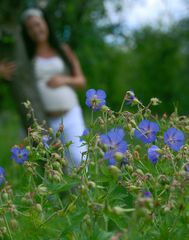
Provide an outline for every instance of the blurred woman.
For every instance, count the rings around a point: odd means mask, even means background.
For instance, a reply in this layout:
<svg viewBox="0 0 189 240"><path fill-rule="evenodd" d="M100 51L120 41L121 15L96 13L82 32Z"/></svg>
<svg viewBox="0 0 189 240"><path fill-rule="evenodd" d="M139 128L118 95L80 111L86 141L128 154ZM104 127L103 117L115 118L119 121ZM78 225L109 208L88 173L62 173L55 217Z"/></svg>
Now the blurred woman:
<svg viewBox="0 0 189 240"><path fill-rule="evenodd" d="M27 9L22 16L22 34L27 53L29 58L32 62L39 92L45 110L49 120L49 125L54 131L58 130L62 121L63 121L64 129L62 142L64 143L72 141L69 150L71 157L67 156L71 164L71 158L76 166L80 164L82 157L82 153L86 151L86 147L82 146L79 138L82 134L85 128L82 112L75 89L84 88L85 86L85 78L81 69L79 61L69 46L65 44L60 45L56 38L45 13L39 9Z"/></svg>

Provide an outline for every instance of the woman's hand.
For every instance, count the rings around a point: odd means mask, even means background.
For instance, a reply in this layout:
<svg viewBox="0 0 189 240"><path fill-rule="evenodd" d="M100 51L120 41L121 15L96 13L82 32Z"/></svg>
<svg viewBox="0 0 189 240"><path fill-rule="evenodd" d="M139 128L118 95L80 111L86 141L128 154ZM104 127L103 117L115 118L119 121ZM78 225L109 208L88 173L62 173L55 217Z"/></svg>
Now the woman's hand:
<svg viewBox="0 0 189 240"><path fill-rule="evenodd" d="M1 77L6 80L10 81L16 69L16 67L15 63L11 62L1 62L0 65L0 77Z"/></svg>
<svg viewBox="0 0 189 240"><path fill-rule="evenodd" d="M47 83L47 85L51 88L57 88L59 87L67 84L67 80L65 75L65 77L61 75L56 75L52 77Z"/></svg>
<svg viewBox="0 0 189 240"><path fill-rule="evenodd" d="M57 88L61 86L67 85L74 88L83 88L85 83L85 78L84 80L83 75L74 76L60 75L56 75L52 77L47 83L47 85L51 88Z"/></svg>

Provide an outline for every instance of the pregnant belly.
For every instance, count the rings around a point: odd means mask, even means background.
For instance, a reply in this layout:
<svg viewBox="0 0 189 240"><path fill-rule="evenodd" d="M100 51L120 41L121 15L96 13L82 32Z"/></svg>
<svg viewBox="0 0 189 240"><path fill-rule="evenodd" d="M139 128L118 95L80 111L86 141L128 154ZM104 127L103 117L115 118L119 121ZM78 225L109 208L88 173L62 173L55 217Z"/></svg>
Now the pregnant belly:
<svg viewBox="0 0 189 240"><path fill-rule="evenodd" d="M78 105L78 100L77 96L75 92L71 87L67 86L63 86L56 88L51 88L46 85L46 83L38 83L38 87L41 99L43 103L45 110L49 112L58 111L66 111L71 110L74 106Z"/></svg>

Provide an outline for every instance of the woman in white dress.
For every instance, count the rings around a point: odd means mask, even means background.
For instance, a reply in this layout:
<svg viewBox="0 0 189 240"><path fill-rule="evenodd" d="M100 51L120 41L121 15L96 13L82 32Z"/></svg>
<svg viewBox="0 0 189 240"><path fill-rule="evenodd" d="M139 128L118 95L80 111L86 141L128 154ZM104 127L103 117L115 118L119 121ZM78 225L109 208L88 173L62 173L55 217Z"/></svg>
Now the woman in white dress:
<svg viewBox="0 0 189 240"><path fill-rule="evenodd" d="M60 45L56 38L45 13L39 9L27 9L22 16L22 33L24 42L29 59L32 61L37 82L37 85L43 105L49 120L49 125L54 131L58 130L63 118L64 132L62 141L65 143L69 141L73 141L69 148L70 155L76 167L80 164L82 157L82 153L86 151L86 147L82 146L79 138L82 134L85 128L82 112L75 89L85 87L85 78L81 69L78 59L68 45Z"/></svg>

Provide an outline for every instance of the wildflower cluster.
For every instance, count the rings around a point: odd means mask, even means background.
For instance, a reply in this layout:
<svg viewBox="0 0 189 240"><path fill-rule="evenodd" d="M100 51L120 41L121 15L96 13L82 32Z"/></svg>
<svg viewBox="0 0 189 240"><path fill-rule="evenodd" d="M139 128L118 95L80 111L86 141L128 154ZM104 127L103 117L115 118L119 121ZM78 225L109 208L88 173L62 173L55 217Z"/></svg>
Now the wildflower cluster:
<svg viewBox="0 0 189 240"><path fill-rule="evenodd" d="M107 105L106 94L103 90L89 89L86 94L86 104L89 108L91 113L91 122L80 137L81 146L86 145L88 150L84 153L85 157L78 167L71 166L66 154L69 150L69 144L62 144L60 138L64 130L64 125L60 126L57 132L53 132L44 123L40 125L34 117L34 123L28 130L28 136L23 140L23 144L13 146L10 151L10 158L17 164L12 164L14 172L21 171L20 177L15 184L16 188L9 183L12 179L11 173L0 166L0 200L1 204L0 219L0 239L25 239L29 236L33 239L99 239L103 240L140 239L188 239L188 228L189 163L189 148L187 136L189 125L189 118L174 113L169 117L165 115L158 117L152 114L152 107L161 103L157 98L152 98L145 107L132 90L127 91L124 97L119 111L114 111ZM26 105L31 117L35 116L28 101ZM19 189L17 189L18 181L21 181ZM132 107L132 112L128 111Z"/></svg>

